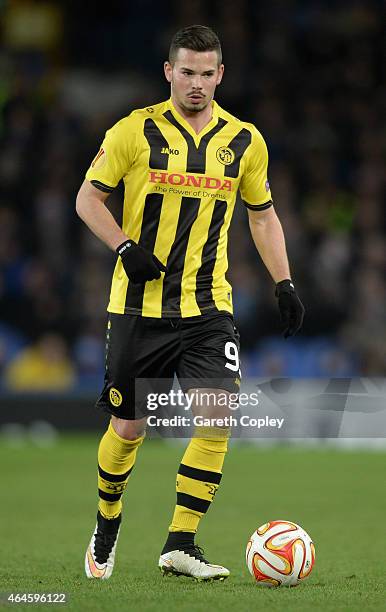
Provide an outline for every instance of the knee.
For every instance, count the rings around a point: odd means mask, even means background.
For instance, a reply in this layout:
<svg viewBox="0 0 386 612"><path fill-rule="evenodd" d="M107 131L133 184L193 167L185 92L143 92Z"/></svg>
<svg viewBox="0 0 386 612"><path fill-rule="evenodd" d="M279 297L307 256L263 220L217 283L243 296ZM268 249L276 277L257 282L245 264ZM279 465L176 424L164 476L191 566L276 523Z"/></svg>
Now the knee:
<svg viewBox="0 0 386 612"><path fill-rule="evenodd" d="M115 432L122 438L129 440L134 440L140 437L144 436L146 428L146 419L135 420L131 421L113 416L112 415L111 422Z"/></svg>

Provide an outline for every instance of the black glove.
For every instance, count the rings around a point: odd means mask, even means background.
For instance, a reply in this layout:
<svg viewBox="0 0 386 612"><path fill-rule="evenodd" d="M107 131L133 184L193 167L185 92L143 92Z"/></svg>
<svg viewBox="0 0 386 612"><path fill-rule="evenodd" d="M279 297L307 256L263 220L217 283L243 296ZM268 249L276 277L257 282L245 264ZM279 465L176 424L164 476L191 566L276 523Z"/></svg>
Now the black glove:
<svg viewBox="0 0 386 612"><path fill-rule="evenodd" d="M296 293L294 286L291 280L287 279L277 283L276 288L275 295L278 299L278 306L279 306L281 322L284 327L283 332L284 338L287 338L296 334L302 326L305 310L303 305Z"/></svg>
<svg viewBox="0 0 386 612"><path fill-rule="evenodd" d="M121 258L124 269L130 281L134 283L144 283L148 281L161 278L161 271L165 272L166 268L157 258L154 254L140 246L131 240L126 240L115 250Z"/></svg>

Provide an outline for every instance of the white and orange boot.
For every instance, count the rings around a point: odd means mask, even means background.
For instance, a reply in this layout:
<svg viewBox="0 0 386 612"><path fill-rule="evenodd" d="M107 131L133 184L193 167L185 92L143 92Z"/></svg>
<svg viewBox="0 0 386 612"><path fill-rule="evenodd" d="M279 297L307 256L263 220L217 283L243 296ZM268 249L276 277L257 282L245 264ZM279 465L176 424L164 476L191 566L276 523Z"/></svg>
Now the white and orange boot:
<svg viewBox="0 0 386 612"><path fill-rule="evenodd" d="M116 547L120 529L121 515L114 519L105 519L98 510L97 517L97 523L85 556L85 571L88 578L103 579L107 579L111 576L114 566Z"/></svg>

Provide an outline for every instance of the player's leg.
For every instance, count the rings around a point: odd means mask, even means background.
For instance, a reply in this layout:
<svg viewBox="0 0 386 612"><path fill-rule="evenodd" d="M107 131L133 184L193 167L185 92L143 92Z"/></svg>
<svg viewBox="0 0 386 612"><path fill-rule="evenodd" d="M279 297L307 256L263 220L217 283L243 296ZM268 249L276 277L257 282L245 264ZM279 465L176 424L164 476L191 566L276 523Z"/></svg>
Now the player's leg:
<svg viewBox="0 0 386 612"><path fill-rule="evenodd" d="M191 576L198 580L223 580L229 576L229 570L220 565L210 563L205 557L203 550L195 543L195 537L200 521L209 509L219 488L222 476L222 470L230 433L230 428L211 426L213 427L196 427L194 434L187 447L178 470L176 485L177 500L167 539L161 554L159 565L164 574L184 575ZM213 397L220 392L226 395L226 390L207 389L191 390L197 397L197 391L207 392ZM192 406L193 414L202 414L201 408L196 409ZM221 417L228 416L224 408Z"/></svg>
<svg viewBox="0 0 386 612"><path fill-rule="evenodd" d="M98 481L99 499L98 510L105 519L115 519L120 515L122 508L121 498L135 463L138 448L142 443L145 435L146 419L142 419L129 421L112 416L107 430L100 441L98 452Z"/></svg>
<svg viewBox="0 0 386 612"><path fill-rule="evenodd" d="M105 386L96 406L111 414L111 419L107 430L101 439L98 451L98 489L99 499L96 526L86 553L85 562L86 575L90 578L109 578L113 569L122 513L122 497L134 466L138 449L145 437L146 418L142 416L144 407L137 397L135 377L143 378L149 374L146 368L150 367L152 375L164 374L157 366L158 347L154 343L161 342L166 346L159 329L154 341L149 341L148 324L143 318L124 315L110 315L107 329ZM167 356L162 354L163 364L168 364Z"/></svg>
<svg viewBox="0 0 386 612"><path fill-rule="evenodd" d="M200 580L223 579L229 575L229 571L222 566L210 564L195 543L195 537L200 521L208 510L220 485L224 460L227 451L230 428L220 421L218 427L216 419L228 419L232 414L229 405L229 397L234 402L238 389L240 372L238 355L239 345L238 335L231 317L219 317L204 320L199 328L191 327L186 334L187 348L180 366L181 381L184 386L189 385L189 392L197 400L192 406L193 415L216 420L213 427L197 427L181 461L177 477L177 502L169 529L169 534L160 558L159 565L165 574L184 574ZM212 382L217 387L211 388L202 386ZM228 362L231 353L233 362Z"/></svg>
<svg viewBox="0 0 386 612"><path fill-rule="evenodd" d="M134 466L138 447L142 444L145 433L146 419L126 421L112 416L107 430L101 439L98 450L98 491L99 499L96 526L86 553L85 564L86 575L90 578L97 578L108 579L111 575L114 566L116 545L118 540L121 521L122 505L121 498L125 489Z"/></svg>

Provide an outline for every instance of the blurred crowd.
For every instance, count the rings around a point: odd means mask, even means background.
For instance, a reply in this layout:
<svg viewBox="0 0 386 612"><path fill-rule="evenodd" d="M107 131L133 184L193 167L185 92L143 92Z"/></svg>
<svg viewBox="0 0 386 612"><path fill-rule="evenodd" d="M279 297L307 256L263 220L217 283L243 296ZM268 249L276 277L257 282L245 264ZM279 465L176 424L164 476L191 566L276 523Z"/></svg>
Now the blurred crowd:
<svg viewBox="0 0 386 612"><path fill-rule="evenodd" d="M161 70L173 32L186 24L203 23L214 27L222 40L226 73L215 99L239 118L253 122L265 137L270 154L269 176L276 209L284 227L293 278L307 312L302 333L294 339L282 341L273 284L253 246L243 205L237 205L229 242L230 277L233 287L236 320L242 337L244 373L265 376L384 376L386 372L386 263L385 216L381 208L385 199L386 125L383 118L386 104L383 3L375 1L274 1L170 2L167 13L161 3L142 0L121 4L105 16L72 3L6 2L1 4L0 159L0 371L3 388L22 390L92 388L102 383L106 306L115 255L94 237L75 214L75 195L108 127L133 109L163 100L169 95ZM121 212L122 192L119 186L107 203L118 220Z"/></svg>

